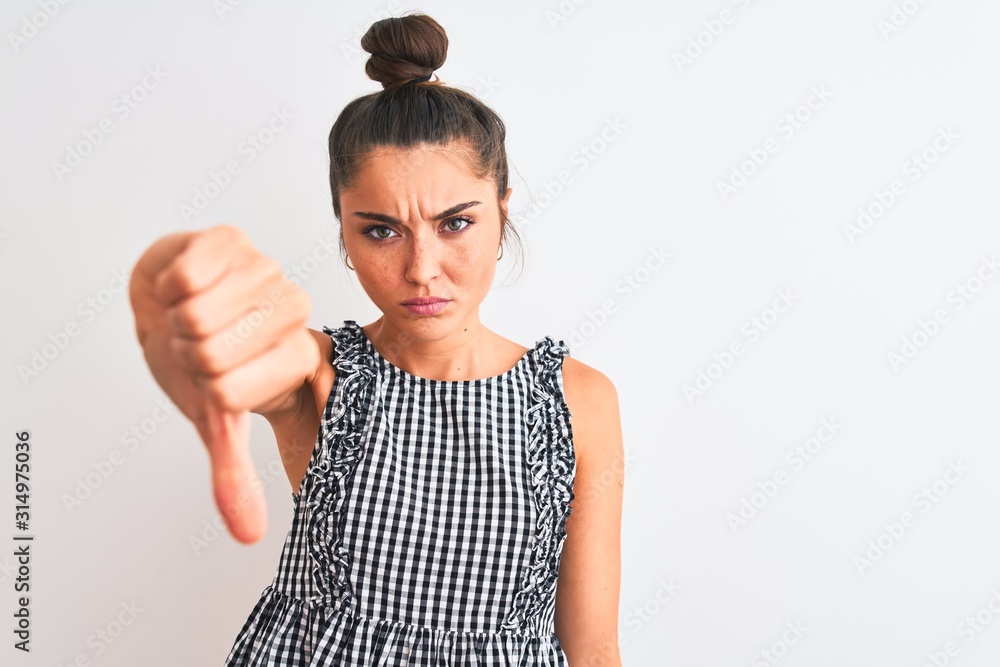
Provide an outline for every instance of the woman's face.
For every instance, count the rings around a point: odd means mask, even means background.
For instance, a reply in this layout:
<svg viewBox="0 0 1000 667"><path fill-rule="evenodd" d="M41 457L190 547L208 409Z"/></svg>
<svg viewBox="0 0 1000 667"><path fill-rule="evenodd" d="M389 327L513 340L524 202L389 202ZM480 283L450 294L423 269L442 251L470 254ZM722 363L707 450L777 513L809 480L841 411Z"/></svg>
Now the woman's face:
<svg viewBox="0 0 1000 667"><path fill-rule="evenodd" d="M381 147L372 152L351 188L340 191L344 245L361 285L384 316L399 329L432 339L458 327L479 324L479 307L493 284L500 241L501 222L497 204L496 183L475 178L469 171L460 144L404 149ZM421 311L406 307L405 301L429 297L445 299L446 303ZM506 215L511 189L500 203Z"/></svg>

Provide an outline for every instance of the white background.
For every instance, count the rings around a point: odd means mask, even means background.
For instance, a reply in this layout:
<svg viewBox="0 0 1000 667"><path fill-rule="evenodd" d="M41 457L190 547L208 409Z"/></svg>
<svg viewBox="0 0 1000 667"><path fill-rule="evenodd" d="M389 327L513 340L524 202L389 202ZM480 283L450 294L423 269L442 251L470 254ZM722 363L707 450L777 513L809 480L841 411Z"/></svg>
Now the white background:
<svg viewBox="0 0 1000 667"><path fill-rule="evenodd" d="M346 102L379 86L365 77L358 38L376 18L419 8L443 23L451 43L441 80L479 93L508 123L515 214L531 254L522 279L504 286L508 256L481 314L486 325L527 347L546 334L567 340L574 356L609 375L619 389L628 464L625 493L620 629L624 665L923 665L931 659L965 667L996 665L1000 647L1000 606L998 351L1000 278L987 266L1000 255L997 213L1000 5L989 2L640 2L360 3L244 1L229 12L210 2L71 2L47 18L40 2L17 0L2 8L0 275L3 280L3 442L0 515L1 663L22 665L221 665L245 618L272 577L291 516L291 494L266 423L254 417L253 456L270 482L268 537L250 548L216 534L207 456L193 428L178 413L157 423L160 392L144 364L117 272L128 273L142 251L163 234L231 221L291 272L306 270L315 328L379 315L338 257L314 261L321 239L337 237L327 178L326 134ZM32 439L32 653L14 652L13 433L27 428ZM180 212L230 159L242 170L193 217ZM239 145L266 127L276 108L295 116L251 162ZM105 119L114 128L69 172L57 168ZM820 432L807 463L788 457ZM881 214L856 230L859 206ZM781 290L793 305L770 312ZM664 264L651 262L654 248L671 255ZM124 117L121 95L137 101ZM724 197L719 183L739 183ZM725 358L734 341L743 354Z"/></svg>

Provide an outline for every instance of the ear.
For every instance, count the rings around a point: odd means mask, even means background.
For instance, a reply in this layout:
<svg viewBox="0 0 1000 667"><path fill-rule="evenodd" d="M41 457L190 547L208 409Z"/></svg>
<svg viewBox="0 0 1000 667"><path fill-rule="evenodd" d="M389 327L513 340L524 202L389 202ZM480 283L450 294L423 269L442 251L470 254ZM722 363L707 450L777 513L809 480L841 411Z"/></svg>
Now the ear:
<svg viewBox="0 0 1000 667"><path fill-rule="evenodd" d="M509 200L512 193L512 188L508 187L504 196L500 201L500 205L502 209L505 216L509 216L508 210L509 204Z"/></svg>

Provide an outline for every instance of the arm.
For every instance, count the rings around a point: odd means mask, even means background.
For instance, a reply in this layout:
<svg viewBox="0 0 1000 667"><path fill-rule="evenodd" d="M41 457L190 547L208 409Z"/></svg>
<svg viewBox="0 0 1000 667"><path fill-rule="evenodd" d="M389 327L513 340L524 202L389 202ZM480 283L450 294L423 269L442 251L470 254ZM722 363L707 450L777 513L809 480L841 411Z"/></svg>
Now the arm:
<svg viewBox="0 0 1000 667"><path fill-rule="evenodd" d="M268 422L274 433L279 453L293 492L298 492L309 465L319 429L320 421L325 410L335 377L335 370L332 364L333 346L331 339L324 332L306 329L319 348L320 363L295 394L285 409L259 412Z"/></svg>
<svg viewBox="0 0 1000 667"><path fill-rule="evenodd" d="M562 554L555 606L555 631L572 667L621 667L618 643L618 624L621 560L621 521L624 475L623 441L617 392L611 381L598 371L574 359L566 357L563 368L564 392L572 420L573 437L577 463L573 508L567 523L567 535Z"/></svg>

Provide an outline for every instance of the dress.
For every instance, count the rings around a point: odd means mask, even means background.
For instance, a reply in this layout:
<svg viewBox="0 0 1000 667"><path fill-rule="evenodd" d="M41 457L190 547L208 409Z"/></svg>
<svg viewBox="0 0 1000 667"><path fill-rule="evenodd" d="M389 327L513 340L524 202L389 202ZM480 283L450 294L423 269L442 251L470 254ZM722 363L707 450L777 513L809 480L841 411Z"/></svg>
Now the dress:
<svg viewBox="0 0 1000 667"><path fill-rule="evenodd" d="M507 372L490 378L450 381L427 379L407 373L381 356L355 320L344 320L344 327L322 329L333 339L336 374L307 473L297 494L293 492L294 514L273 581L266 587L239 634L225 663L229 667L295 666L382 667L483 667L520 666L568 667L566 656L554 632L555 589L576 471L570 416L563 394L562 360L570 352L563 342L543 337Z"/></svg>

